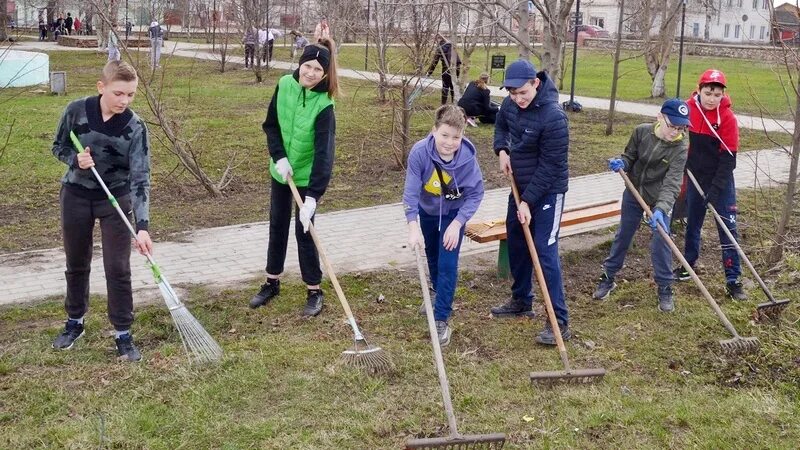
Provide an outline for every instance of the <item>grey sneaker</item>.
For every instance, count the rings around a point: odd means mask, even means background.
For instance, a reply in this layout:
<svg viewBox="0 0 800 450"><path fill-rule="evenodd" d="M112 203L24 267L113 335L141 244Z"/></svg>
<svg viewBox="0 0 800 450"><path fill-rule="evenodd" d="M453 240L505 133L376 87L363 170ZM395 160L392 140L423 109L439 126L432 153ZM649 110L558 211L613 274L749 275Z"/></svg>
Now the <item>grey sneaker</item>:
<svg viewBox="0 0 800 450"><path fill-rule="evenodd" d="M734 300L741 301L747 300L747 296L744 291L742 282L738 280L734 281L728 282L727 281L725 291L726 289L726 294Z"/></svg>
<svg viewBox="0 0 800 450"><path fill-rule="evenodd" d="M535 342L544 345L556 346L555 334L548 320L545 324L544 329L535 338ZM567 325L564 325L559 323L559 327L561 332L561 336L564 341L567 341L571 339L572 335Z"/></svg>
<svg viewBox="0 0 800 450"><path fill-rule="evenodd" d="M613 278L609 278L605 272L601 276L597 287L593 294L593 298L597 300L603 300L607 299L610 294L617 286Z"/></svg>
<svg viewBox="0 0 800 450"><path fill-rule="evenodd" d="M436 326L439 343L441 347L447 346L449 344L451 335L451 330L448 325L447 321L436 321Z"/></svg>
<svg viewBox="0 0 800 450"><path fill-rule="evenodd" d="M666 286L664 287L659 287L658 292L659 310L663 312L673 312L675 307L674 306L673 290L672 290L671 286Z"/></svg>
<svg viewBox="0 0 800 450"><path fill-rule="evenodd" d="M303 311L302 316L307 317L313 317L318 315L321 311L323 307L323 303L324 297L323 292L319 289L315 289L313 290L309 289L307 296L307 303Z"/></svg>
<svg viewBox="0 0 800 450"><path fill-rule="evenodd" d="M84 335L85 330L83 324L75 320L68 319L65 323L65 329L61 333L54 341L52 345L53 349L66 350L71 349L77 339Z"/></svg>
<svg viewBox="0 0 800 450"><path fill-rule="evenodd" d="M435 301L436 291L431 286L429 289L429 295L432 303L432 307L436 308L435 307ZM419 310L419 314L423 316L427 315L426 314L424 303L424 300L420 305Z"/></svg>
<svg viewBox="0 0 800 450"><path fill-rule="evenodd" d="M118 353L118 359L133 362L141 361L141 354L133 341L132 335L130 333L126 333L115 339L115 341Z"/></svg>

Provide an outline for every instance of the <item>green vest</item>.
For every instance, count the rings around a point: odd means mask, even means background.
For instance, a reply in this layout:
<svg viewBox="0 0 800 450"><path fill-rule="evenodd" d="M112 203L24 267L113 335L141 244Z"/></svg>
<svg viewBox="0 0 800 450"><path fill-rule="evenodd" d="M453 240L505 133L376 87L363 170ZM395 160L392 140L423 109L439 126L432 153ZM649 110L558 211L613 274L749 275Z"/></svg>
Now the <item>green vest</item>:
<svg viewBox="0 0 800 450"><path fill-rule="evenodd" d="M333 103L326 92L316 92L302 87L294 78L292 74L282 76L278 83L277 114L283 142L289 163L292 168L294 181L297 186L306 187L308 186L314 158L315 148L315 124L318 114L324 109ZM270 172L273 178L279 182L285 184L276 169L274 160L270 159Z"/></svg>

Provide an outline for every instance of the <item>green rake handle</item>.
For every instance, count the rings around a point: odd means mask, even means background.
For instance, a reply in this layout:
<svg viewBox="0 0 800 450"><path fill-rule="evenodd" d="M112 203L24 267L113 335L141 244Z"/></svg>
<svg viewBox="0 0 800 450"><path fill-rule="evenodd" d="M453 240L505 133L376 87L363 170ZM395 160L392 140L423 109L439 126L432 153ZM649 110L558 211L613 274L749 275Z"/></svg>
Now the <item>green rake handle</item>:
<svg viewBox="0 0 800 450"><path fill-rule="evenodd" d="M707 209L712 212L718 224L735 247L740 257L745 263L752 274L771 303L777 303L771 292L757 272L753 265L742 249L738 242L734 237L713 205L708 204ZM705 194L691 171L687 167L686 172L698 192L701 196L705 197Z"/></svg>
<svg viewBox="0 0 800 450"><path fill-rule="evenodd" d="M736 338L741 338L741 337L704 285L669 235L669 233L658 223L657 228L662 238L668 245L672 251L673 255L679 260L681 264L688 272L692 279L703 295L726 329ZM624 171L621 170L618 172L623 179L628 190L636 199L646 214L649 220L652 216L652 212Z"/></svg>
<svg viewBox="0 0 800 450"><path fill-rule="evenodd" d="M140 244L140 242L134 229L128 218L119 206L117 199L113 196L94 166L89 167L105 193L108 199L118 214L123 220L134 240ZM161 272L160 268L149 253L145 253L150 268L157 283L165 281ZM85 150L80 141L73 131L70 131L70 138L78 153L83 153Z"/></svg>

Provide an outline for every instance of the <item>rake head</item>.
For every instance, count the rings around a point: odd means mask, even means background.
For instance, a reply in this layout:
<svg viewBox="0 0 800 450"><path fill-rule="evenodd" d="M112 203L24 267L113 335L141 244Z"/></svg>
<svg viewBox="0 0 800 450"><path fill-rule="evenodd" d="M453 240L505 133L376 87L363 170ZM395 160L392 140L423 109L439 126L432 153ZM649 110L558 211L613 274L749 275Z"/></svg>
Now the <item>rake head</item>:
<svg viewBox="0 0 800 450"><path fill-rule="evenodd" d="M380 375L392 373L395 367L389 355L381 348L377 346L372 346L367 343L365 339L355 340L355 344L350 348L342 352L341 359L343 364L357 369L371 375Z"/></svg>
<svg viewBox="0 0 800 450"><path fill-rule="evenodd" d="M505 434L499 433L494 434L474 435L460 435L447 437L414 439L408 440L406 444L406 449L451 450L474 449L498 450L503 448L506 439Z"/></svg>
<svg viewBox="0 0 800 450"><path fill-rule="evenodd" d="M157 283L181 338L186 353L191 363L212 363L220 360L223 352L219 345L179 299L174 291L166 281L162 279Z"/></svg>
<svg viewBox="0 0 800 450"><path fill-rule="evenodd" d="M738 336L731 339L723 340L719 341L723 352L729 355L737 355L753 353L757 353L760 349L760 341L755 337L744 337Z"/></svg>
<svg viewBox="0 0 800 450"><path fill-rule="evenodd" d="M777 321L781 318L783 312L789 304L791 300L779 300L779 301L764 303L757 305L755 320L758 322Z"/></svg>
<svg viewBox="0 0 800 450"><path fill-rule="evenodd" d="M221 359L223 352L221 348L218 344L188 310L182 303L178 308L171 309L170 312L181 337L184 347L191 362L200 364L217 362Z"/></svg>
<svg viewBox="0 0 800 450"><path fill-rule="evenodd" d="M588 384L602 380L606 373L605 369L601 368L595 369L581 369L566 371L555 371L533 372L530 373L531 382L535 384L549 386L560 384Z"/></svg>

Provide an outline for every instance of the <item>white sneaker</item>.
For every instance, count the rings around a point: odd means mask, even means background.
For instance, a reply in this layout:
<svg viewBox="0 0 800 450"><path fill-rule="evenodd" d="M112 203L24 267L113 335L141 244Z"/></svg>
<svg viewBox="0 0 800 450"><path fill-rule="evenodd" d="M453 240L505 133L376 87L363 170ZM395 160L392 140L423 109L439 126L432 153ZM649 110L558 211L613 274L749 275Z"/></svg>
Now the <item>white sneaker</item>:
<svg viewBox="0 0 800 450"><path fill-rule="evenodd" d="M447 321L436 321L436 326L439 343L441 347L447 346L449 344L451 335L451 330L448 325Z"/></svg>

